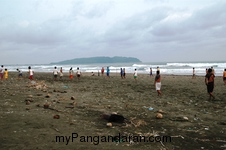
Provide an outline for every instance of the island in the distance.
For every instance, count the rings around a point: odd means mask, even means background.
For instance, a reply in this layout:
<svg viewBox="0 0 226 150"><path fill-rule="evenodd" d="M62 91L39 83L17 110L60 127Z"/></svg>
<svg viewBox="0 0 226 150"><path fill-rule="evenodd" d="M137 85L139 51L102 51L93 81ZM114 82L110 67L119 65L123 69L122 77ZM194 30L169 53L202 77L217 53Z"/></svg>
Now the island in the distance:
<svg viewBox="0 0 226 150"><path fill-rule="evenodd" d="M77 58L69 60L62 61L58 62L53 62L49 64L84 64L101 63L140 63L141 61L139 59L131 57L122 57L118 56L112 57L108 57L102 56L104 57L97 57L81 58Z"/></svg>

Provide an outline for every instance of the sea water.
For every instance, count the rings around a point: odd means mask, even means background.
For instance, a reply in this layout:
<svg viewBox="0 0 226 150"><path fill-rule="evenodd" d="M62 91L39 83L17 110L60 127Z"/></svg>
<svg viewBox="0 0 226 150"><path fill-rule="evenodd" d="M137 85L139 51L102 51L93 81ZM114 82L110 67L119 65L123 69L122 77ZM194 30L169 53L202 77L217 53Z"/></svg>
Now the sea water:
<svg viewBox="0 0 226 150"><path fill-rule="evenodd" d="M17 68L21 69L24 73L28 71L28 66L31 66L32 70L36 72L53 72L55 66L60 70L61 66L63 70L63 72L68 72L71 67L72 67L75 72L78 66L82 72L100 72L102 67L104 67L106 72L106 67L109 67L112 74L116 74L120 73L120 68L125 68L127 74L128 73L133 73L135 68L136 70L137 68L138 74L149 74L150 70L151 67L154 75L158 67L160 68L160 72L161 74L172 75L192 75L193 71L193 68L195 68L196 75L204 76L206 72L206 68L209 69L207 68L213 67L215 71L215 75L218 76L222 76L223 72L226 67L226 61L224 62L158 62L152 63L154 62L146 63L148 62L138 63L117 63L85 64L77 64L63 65L59 64L55 65L50 64L37 64L15 65L5 65L3 66L9 70L7 71L16 71Z"/></svg>

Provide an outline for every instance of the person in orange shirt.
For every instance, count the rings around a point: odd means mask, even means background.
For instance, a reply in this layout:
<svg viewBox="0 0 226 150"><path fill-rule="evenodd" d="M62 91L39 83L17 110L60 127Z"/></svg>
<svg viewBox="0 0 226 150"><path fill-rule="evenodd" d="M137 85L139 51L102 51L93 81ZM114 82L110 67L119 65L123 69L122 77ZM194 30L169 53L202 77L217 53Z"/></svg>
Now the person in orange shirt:
<svg viewBox="0 0 226 150"><path fill-rule="evenodd" d="M210 97L209 97L211 100L211 96L214 100L215 98L213 94L214 84L214 79L215 75L214 75L212 70L210 67L208 70L208 73L205 77L205 82L207 86L207 92L208 92Z"/></svg>
<svg viewBox="0 0 226 150"><path fill-rule="evenodd" d="M162 94L160 90L161 88L161 79L160 72L159 69L156 73L155 81L154 84L156 88L156 90L158 94L158 96L162 96L160 95Z"/></svg>
<svg viewBox="0 0 226 150"><path fill-rule="evenodd" d="M226 69L224 69L223 76L224 85L226 85Z"/></svg>
<svg viewBox="0 0 226 150"><path fill-rule="evenodd" d="M8 80L8 70L6 69L5 68L4 75L5 80Z"/></svg>

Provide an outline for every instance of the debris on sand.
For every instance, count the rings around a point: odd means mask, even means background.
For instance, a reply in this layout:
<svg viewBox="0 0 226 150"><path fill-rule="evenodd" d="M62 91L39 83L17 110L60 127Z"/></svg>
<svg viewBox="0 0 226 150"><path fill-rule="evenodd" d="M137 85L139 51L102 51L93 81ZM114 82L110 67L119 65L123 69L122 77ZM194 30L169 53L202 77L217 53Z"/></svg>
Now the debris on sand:
<svg viewBox="0 0 226 150"><path fill-rule="evenodd" d="M108 127L112 127L112 122L111 124L110 122L106 124Z"/></svg>
<svg viewBox="0 0 226 150"><path fill-rule="evenodd" d="M58 115L54 115L53 118L55 119L59 119L61 117Z"/></svg>
<svg viewBox="0 0 226 150"><path fill-rule="evenodd" d="M122 115L114 114L103 114L102 117L107 120L109 121L107 122L111 122L122 123L126 120L125 119Z"/></svg>
<svg viewBox="0 0 226 150"><path fill-rule="evenodd" d="M160 113L157 113L156 116L157 119L162 119L163 117L164 116Z"/></svg>

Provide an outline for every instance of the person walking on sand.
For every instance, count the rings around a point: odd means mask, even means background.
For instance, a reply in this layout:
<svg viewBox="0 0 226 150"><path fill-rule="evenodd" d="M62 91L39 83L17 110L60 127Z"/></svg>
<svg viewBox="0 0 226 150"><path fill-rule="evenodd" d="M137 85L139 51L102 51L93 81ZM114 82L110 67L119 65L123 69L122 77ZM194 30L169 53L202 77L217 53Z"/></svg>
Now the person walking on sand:
<svg viewBox="0 0 226 150"><path fill-rule="evenodd" d="M133 76L134 74L134 80L137 81L137 77L138 73L137 75L137 69L135 69Z"/></svg>
<svg viewBox="0 0 226 150"><path fill-rule="evenodd" d="M8 70L6 69L5 68L4 75L5 80L8 80Z"/></svg>
<svg viewBox="0 0 226 150"><path fill-rule="evenodd" d="M60 79L62 79L63 75L63 70L61 66L60 71Z"/></svg>
<svg viewBox="0 0 226 150"><path fill-rule="evenodd" d="M29 77L30 80L33 80L33 76L34 72L29 65L28 69Z"/></svg>
<svg viewBox="0 0 226 150"><path fill-rule="evenodd" d="M195 73L195 68L193 68L193 74L192 79L195 79L196 78Z"/></svg>
<svg viewBox="0 0 226 150"><path fill-rule="evenodd" d="M81 72L78 66L77 68L77 72L76 73L77 77L77 81L79 81L80 80Z"/></svg>
<svg viewBox="0 0 226 150"><path fill-rule="evenodd" d="M158 93L158 96L162 96L160 95L162 94L160 90L161 90L161 80L160 71L157 71L156 73L154 85L155 85L157 93Z"/></svg>
<svg viewBox="0 0 226 150"><path fill-rule="evenodd" d="M55 65L53 72L55 82L57 80L58 72L57 67Z"/></svg>
<svg viewBox="0 0 226 150"><path fill-rule="evenodd" d="M225 86L226 84L226 69L225 67L223 74L223 80Z"/></svg>
<svg viewBox="0 0 226 150"><path fill-rule="evenodd" d="M0 72L0 79L3 80L4 78L4 67L5 66L1 65Z"/></svg>
<svg viewBox="0 0 226 150"><path fill-rule="evenodd" d="M108 66L106 72L107 78L110 78L110 68Z"/></svg>
<svg viewBox="0 0 226 150"><path fill-rule="evenodd" d="M73 77L73 71L72 66L69 71L69 77L72 81Z"/></svg>
<svg viewBox="0 0 226 150"><path fill-rule="evenodd" d="M23 77L22 72L22 70L17 68L17 70L19 74L18 75L18 79Z"/></svg>
<svg viewBox="0 0 226 150"><path fill-rule="evenodd" d="M214 79L215 75L213 73L211 67L209 70L208 68L208 73L205 77L205 83L207 86L207 91L209 94L209 99L211 99L211 96L214 100L215 98L213 94L214 84Z"/></svg>

